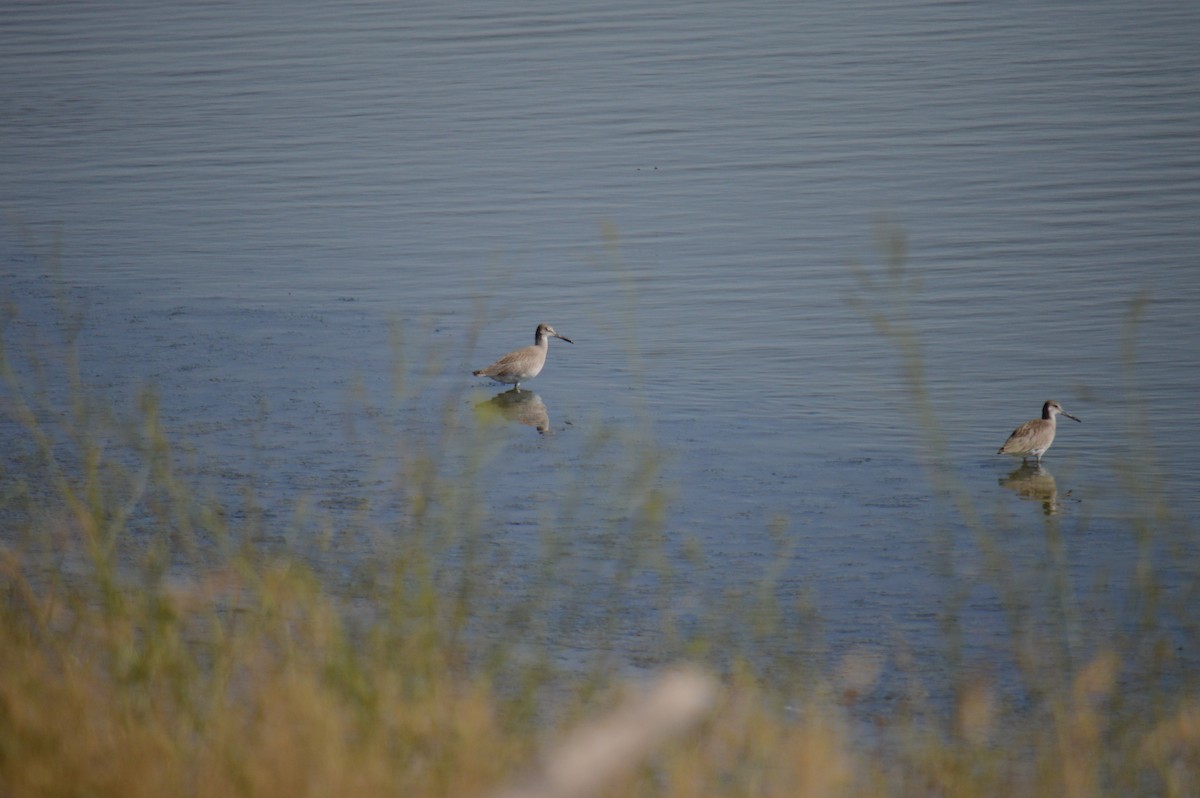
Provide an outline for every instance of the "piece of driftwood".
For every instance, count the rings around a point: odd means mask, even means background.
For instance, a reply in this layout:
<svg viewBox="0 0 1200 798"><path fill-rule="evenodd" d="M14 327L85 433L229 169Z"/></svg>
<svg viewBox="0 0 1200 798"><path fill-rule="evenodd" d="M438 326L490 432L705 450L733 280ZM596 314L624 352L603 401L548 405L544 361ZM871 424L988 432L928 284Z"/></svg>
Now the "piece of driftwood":
<svg viewBox="0 0 1200 798"><path fill-rule="evenodd" d="M686 730L703 717L713 703L717 687L716 679L694 667L665 672L644 690L626 700L610 714L585 724L569 733L563 741L545 753L538 768L522 781L494 794L491 798L581 798L595 793L606 784L637 766L662 743Z"/></svg>

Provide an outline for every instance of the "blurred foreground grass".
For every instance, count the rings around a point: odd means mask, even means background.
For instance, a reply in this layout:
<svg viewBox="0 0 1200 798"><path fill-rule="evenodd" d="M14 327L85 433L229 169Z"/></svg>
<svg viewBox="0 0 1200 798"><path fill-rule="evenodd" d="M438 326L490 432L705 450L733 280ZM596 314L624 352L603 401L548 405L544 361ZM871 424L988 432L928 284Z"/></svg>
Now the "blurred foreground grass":
<svg viewBox="0 0 1200 798"><path fill-rule="evenodd" d="M303 558L258 547L256 536L231 524L234 512L181 478L151 390L129 412L107 406L81 385L69 311L58 365L47 368L12 344L21 309L9 305L0 324L0 419L5 451L0 469L0 795L291 796L303 795L546 796L1172 795L1200 795L1200 698L1194 676L1181 678L1171 650L1179 629L1159 627L1160 582L1143 573L1147 613L1135 636L1074 658L1015 621L1013 643L1028 701L1013 703L947 651L957 672L955 694L930 701L918 688L888 716L861 717L855 699L878 679L878 662L849 655L827 674L799 669L769 678L749 657L714 640L682 640L671 652L692 661L630 685L602 660L562 671L520 639L556 592L533 590L526 605L502 607L471 581L473 545L487 521L476 479L490 452L476 439L435 439L405 448L403 534L351 598L334 593ZM883 246L893 256L880 275L860 271L860 304L886 337L898 343L919 418L928 412L918 344L891 303L906 292L902 241ZM641 539L661 537L663 495L643 486L655 471L654 454L631 449L628 479L612 479ZM771 590L763 590L758 605L737 606L722 623L758 626L775 615ZM940 484L987 554L990 535L955 484ZM995 587L1014 607L1020 603L1018 579ZM559 556L562 540L543 540L547 562ZM1132 522L1143 535L1160 520L1152 515ZM493 623L487 636L473 633L483 615ZM950 609L945 634L962 636Z"/></svg>

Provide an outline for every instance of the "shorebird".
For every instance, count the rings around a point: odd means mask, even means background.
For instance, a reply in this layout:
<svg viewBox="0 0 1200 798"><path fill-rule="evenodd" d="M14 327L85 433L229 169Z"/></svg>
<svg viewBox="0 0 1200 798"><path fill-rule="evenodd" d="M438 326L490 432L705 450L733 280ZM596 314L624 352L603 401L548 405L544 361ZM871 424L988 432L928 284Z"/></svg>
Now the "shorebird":
<svg viewBox="0 0 1200 798"><path fill-rule="evenodd" d="M1033 455L1040 464L1041 456L1049 449L1055 439L1056 429L1056 415L1061 414L1078 422L1082 421L1067 413L1057 401L1049 400L1044 403L1041 418L1025 422L1014 431L997 453L1019 456L1024 460Z"/></svg>
<svg viewBox="0 0 1200 798"><path fill-rule="evenodd" d="M549 324L539 324L535 333L535 344L512 351L485 368L472 372L476 376L485 376L501 383L515 385L514 390L520 390L520 383L534 378L542 371L547 357L549 336L555 337L570 343L574 342L559 334Z"/></svg>

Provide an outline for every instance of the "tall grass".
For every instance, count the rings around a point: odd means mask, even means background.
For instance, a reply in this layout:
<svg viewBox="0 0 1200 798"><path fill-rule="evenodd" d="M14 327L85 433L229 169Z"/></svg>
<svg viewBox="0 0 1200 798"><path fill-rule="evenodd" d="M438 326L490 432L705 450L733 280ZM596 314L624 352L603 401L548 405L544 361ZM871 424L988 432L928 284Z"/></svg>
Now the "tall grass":
<svg viewBox="0 0 1200 798"><path fill-rule="evenodd" d="M603 483L569 488L546 527L571 520L584 489L608 491L623 511L611 605L592 634L599 656L560 668L545 640L555 635L549 617L571 611L564 540L546 532L524 590L515 597L487 585L495 556L485 545L488 526L480 475L493 454L474 417L455 415L459 397L446 398L445 428L427 441L405 441L395 483L402 492L396 541L345 591L334 590L303 558L260 545L263 520L189 484L149 388L128 408L111 407L78 377L77 311L64 303L64 333L52 349L27 329L19 306L9 302L0 321L0 420L5 449L0 464L0 795L243 796L350 795L740 795L1182 796L1200 793L1200 691L1175 649L1196 644L1194 576L1183 597L1156 579L1153 555L1138 564L1144 618L1130 636L1089 652L1061 646L1027 617L1021 584L967 494L948 472L934 471L935 485L991 564L986 573L1009 610L1013 655L1030 700L1014 703L963 660L961 641L969 634L951 604L945 618L946 658L957 677L952 696L924 697L919 676L894 713L863 722L857 703L879 680L880 662L869 654L846 655L827 673L780 669L769 679L742 640L784 633L771 572L736 605L709 609L717 635L663 628L663 656L691 659L691 667L629 685L605 653L620 621L620 594L639 573L671 579L657 454L603 429L593 434L589 456L624 450L628 462ZM883 268L859 267L856 301L884 338L897 344L918 419L934 429L920 346L903 305L918 290L905 264L902 238L895 228L885 230ZM1133 523L1150 540L1164 513L1156 504ZM398 358L395 394L404 398L419 390ZM788 537L783 524L774 533L783 551Z"/></svg>

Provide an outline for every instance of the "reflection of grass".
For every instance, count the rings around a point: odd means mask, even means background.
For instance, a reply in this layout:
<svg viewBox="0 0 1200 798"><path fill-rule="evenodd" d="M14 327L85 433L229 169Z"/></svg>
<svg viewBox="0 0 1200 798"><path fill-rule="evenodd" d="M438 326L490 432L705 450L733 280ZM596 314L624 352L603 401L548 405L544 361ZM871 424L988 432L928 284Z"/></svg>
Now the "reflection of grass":
<svg viewBox="0 0 1200 798"><path fill-rule="evenodd" d="M665 628L658 643L666 657L683 650L725 675L718 690L695 670L643 697L628 698L605 655L622 619L623 594L641 580L670 580L658 457L607 430L594 433L586 458L627 451L622 467L584 469L595 478L566 487L559 506L547 509L540 549L515 597L495 585L494 574L509 567L488 545L489 524L480 481L493 450L448 399L444 431L430 442L398 441L402 522L378 538L391 541L346 595L332 591L304 561L256 546L256 530L236 527L219 500L203 498L179 476L150 391L127 417L91 397L76 378L72 338L63 345L70 409L60 413L52 391L14 341L15 309L0 319L1 419L7 430L0 482L0 788L3 795L488 795L515 783L513 795L571 795L595 786L572 769L601 767L613 777L601 795L1190 795L1200 787L1200 696L1193 681L1179 678L1175 645L1194 646L1196 630L1152 573L1139 582L1149 609L1134 636L1101 650L1078 652L1047 639L1033 620L1046 614L1068 625L1069 596L1048 607L1034 607L967 498L950 480L935 484L966 520L1011 619L1013 654L1031 701L1013 706L957 653L967 630L948 612L946 633L957 693L944 701L922 700L918 679L903 705L868 728L856 722L861 699L877 687L882 659L905 657L876 650L847 654L828 675L753 658L755 640L789 634L772 571L730 603L725 596L697 609L716 636ZM572 541L555 529L571 528L585 494L610 495L615 519L609 555L614 570L609 609L589 615L571 593ZM891 304L916 290L894 245L882 279L860 271L860 303L885 336L899 344L920 417L930 414L918 341ZM576 617L603 619L590 633L597 661L556 670L546 641ZM1177 613L1188 637L1174 639L1158 620L1164 607ZM420 392L397 365L396 396ZM1152 537L1158 515L1137 521L1134 533ZM781 554L789 552L786 523L772 530Z"/></svg>

